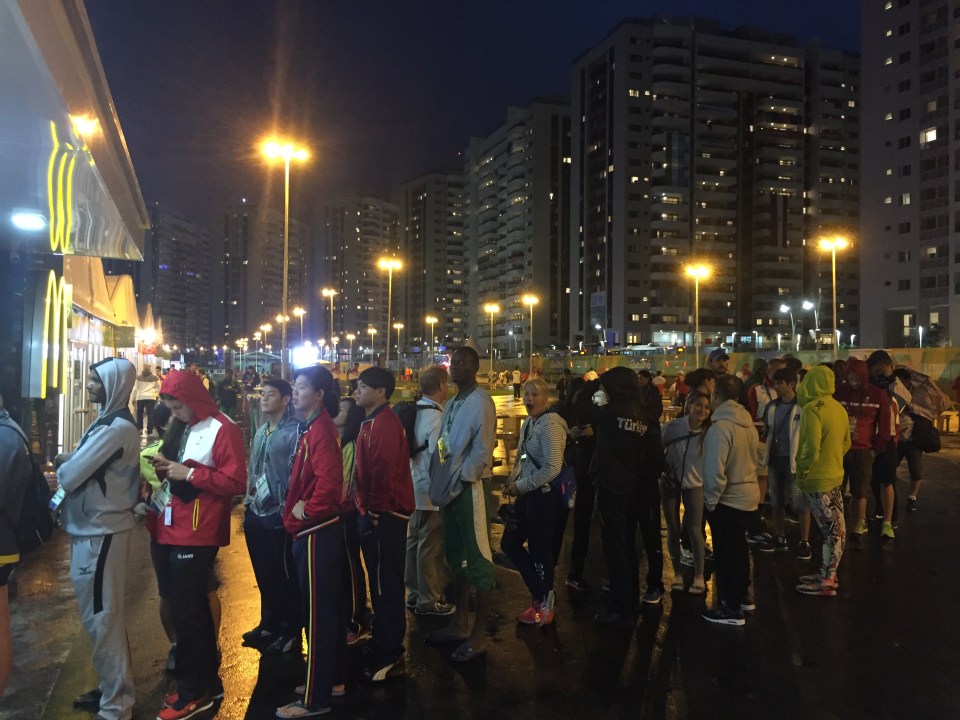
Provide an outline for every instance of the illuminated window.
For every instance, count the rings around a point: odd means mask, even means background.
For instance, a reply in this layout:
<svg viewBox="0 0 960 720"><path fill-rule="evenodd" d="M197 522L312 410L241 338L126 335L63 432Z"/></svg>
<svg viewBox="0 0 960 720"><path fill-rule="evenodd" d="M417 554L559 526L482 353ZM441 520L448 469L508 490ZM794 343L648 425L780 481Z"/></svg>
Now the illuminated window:
<svg viewBox="0 0 960 720"><path fill-rule="evenodd" d="M933 127L922 130L920 134L920 141L921 145L923 145L936 141L937 137L937 128Z"/></svg>
<svg viewBox="0 0 960 720"><path fill-rule="evenodd" d="M888 56L884 59L883 64L886 65L891 65L893 62L892 56Z"/></svg>

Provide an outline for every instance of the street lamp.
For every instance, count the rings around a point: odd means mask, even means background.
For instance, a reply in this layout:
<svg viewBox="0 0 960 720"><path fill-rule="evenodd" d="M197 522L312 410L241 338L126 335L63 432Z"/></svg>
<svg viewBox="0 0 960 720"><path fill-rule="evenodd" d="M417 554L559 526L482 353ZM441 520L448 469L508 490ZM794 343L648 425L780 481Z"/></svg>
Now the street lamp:
<svg viewBox="0 0 960 720"><path fill-rule="evenodd" d="M435 326L438 321L437 317L428 314L425 319L426 323L430 325L431 329L430 341L431 353L430 363L431 365L434 361L436 353L435 346Z"/></svg>
<svg viewBox="0 0 960 720"><path fill-rule="evenodd" d="M374 337L377 333L376 328L370 327L367 332L370 336L371 350L371 365L374 361Z"/></svg>
<svg viewBox="0 0 960 720"><path fill-rule="evenodd" d="M378 260L377 265L379 269L388 271L388 302L387 325L387 332L388 336L386 353L385 366L389 369L389 359L390 355L389 340L389 328L392 321L392 277L394 270L399 270L403 266L399 259L393 258L383 257Z"/></svg>
<svg viewBox="0 0 960 720"><path fill-rule="evenodd" d="M791 322L791 338L796 334L795 329L796 331L793 312L791 307L785 304L780 304L780 313L789 313L790 318Z"/></svg>
<svg viewBox="0 0 960 720"><path fill-rule="evenodd" d="M525 294L522 298L522 302L529 307L530 325L530 348L529 371L530 376L533 377L533 357L534 349L533 326L533 307L539 302L539 298L532 294Z"/></svg>
<svg viewBox="0 0 960 720"><path fill-rule="evenodd" d="M705 279L710 276L711 270L709 266L704 264L694 264L685 266L685 274L690 277L694 278L695 286L695 355L696 367L700 367L700 340L699 317L699 286L701 279Z"/></svg>
<svg viewBox="0 0 960 720"><path fill-rule="evenodd" d="M270 160L282 159L284 163L284 243L283 266L282 305L282 316L288 316L289 258L289 211L290 189L290 166L292 160L303 161L308 160L309 152L305 147L299 147L288 141L282 141L275 139L269 139L263 142L261 150L264 156ZM281 376L287 378L287 326L283 323L281 333Z"/></svg>
<svg viewBox="0 0 960 720"><path fill-rule="evenodd" d="M484 305L484 311L490 315L490 333L489 337L490 341L490 370L492 373L493 367L494 337L494 318L496 313L500 312L501 309L499 305L495 303L488 303Z"/></svg>
<svg viewBox="0 0 960 720"><path fill-rule="evenodd" d="M356 337L354 333L347 333L346 337L349 343L349 362L353 363L352 362L352 348L353 342Z"/></svg>
<svg viewBox="0 0 960 720"><path fill-rule="evenodd" d="M300 344L303 344L303 317L306 313L305 309L301 307L294 307L293 312L294 316L298 317L300 322L300 331L299 340Z"/></svg>
<svg viewBox="0 0 960 720"><path fill-rule="evenodd" d="M819 240L818 245L821 250L830 251L831 255L832 275L832 304L834 339L832 358L836 361L838 354L838 342L836 342L836 334L838 329L837 314L837 289L836 266L836 254L838 250L843 250L849 246L849 242L844 236L839 236L832 238L824 238Z"/></svg>
<svg viewBox="0 0 960 720"><path fill-rule="evenodd" d="M401 336L401 331L404 327L403 323L398 322L393 324L393 328L397 331L397 353L398 375L401 370L402 362Z"/></svg>
<svg viewBox="0 0 960 720"><path fill-rule="evenodd" d="M338 294L336 290L332 288L326 287L321 290L322 296L329 299L330 307L330 320L329 333L332 337L334 333L334 297Z"/></svg>
<svg viewBox="0 0 960 720"><path fill-rule="evenodd" d="M782 349L781 346L781 342L782 334L778 332L777 337L777 346L778 352Z"/></svg>
<svg viewBox="0 0 960 720"><path fill-rule="evenodd" d="M260 331L258 331L253 333L253 336L256 342L257 353L258 352L259 354L260 348L260 341L263 335Z"/></svg>
<svg viewBox="0 0 960 720"><path fill-rule="evenodd" d="M264 343L266 346L269 342L269 333L272 329L272 324L267 323L260 326L260 330L264 333Z"/></svg>
<svg viewBox="0 0 960 720"><path fill-rule="evenodd" d="M518 357L517 344L517 339L513 330L508 330L508 334L513 341L514 353L514 357Z"/></svg>

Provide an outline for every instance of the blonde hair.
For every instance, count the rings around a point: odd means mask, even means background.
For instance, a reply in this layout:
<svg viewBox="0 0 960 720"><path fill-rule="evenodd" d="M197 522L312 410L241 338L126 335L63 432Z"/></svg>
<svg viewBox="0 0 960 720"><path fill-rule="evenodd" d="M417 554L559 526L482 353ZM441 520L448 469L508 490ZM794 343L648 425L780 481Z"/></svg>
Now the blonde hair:
<svg viewBox="0 0 960 720"><path fill-rule="evenodd" d="M549 386L543 378L538 376L528 379L523 386L524 391L526 391L527 387L531 386L536 389L537 394L547 397L549 396Z"/></svg>

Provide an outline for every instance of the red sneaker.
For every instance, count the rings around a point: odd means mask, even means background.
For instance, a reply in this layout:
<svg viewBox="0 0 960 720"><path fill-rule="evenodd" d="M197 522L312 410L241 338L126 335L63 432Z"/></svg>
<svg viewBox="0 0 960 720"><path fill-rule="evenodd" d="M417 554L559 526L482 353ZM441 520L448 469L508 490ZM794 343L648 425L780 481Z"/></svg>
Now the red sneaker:
<svg viewBox="0 0 960 720"><path fill-rule="evenodd" d="M541 623L540 614L536 603L534 603L517 617L518 622L529 625L537 625Z"/></svg>

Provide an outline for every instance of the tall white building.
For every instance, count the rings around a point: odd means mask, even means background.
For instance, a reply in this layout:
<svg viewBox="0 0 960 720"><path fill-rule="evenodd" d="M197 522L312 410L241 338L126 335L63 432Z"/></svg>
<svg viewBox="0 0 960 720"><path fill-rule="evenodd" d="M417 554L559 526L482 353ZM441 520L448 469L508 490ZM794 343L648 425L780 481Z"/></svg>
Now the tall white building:
<svg viewBox="0 0 960 720"><path fill-rule="evenodd" d="M708 262L713 272L700 286L700 326L704 343L767 338L815 329L814 313L802 310L805 299L818 311L821 339L830 337L831 286L828 263L825 281L814 242L820 234L856 229L858 160L857 58L851 54L799 45L790 37L755 29L724 30L716 21L626 20L573 63L572 137L570 305L571 335L590 344L693 343L694 287L683 268L693 262ZM858 280L855 263L845 257L840 328L855 328Z"/></svg>
<svg viewBox="0 0 960 720"><path fill-rule="evenodd" d="M400 209L400 257L407 263L398 294L399 310L397 317L406 325L401 335L405 353L421 353L433 347L461 345L466 338L467 300L464 249L464 178L458 174L433 173L403 183L396 192L397 205ZM429 316L436 317L431 340L431 325L424 319Z"/></svg>
<svg viewBox="0 0 960 720"><path fill-rule="evenodd" d="M919 344L921 326L926 332L925 345L932 340L960 341L960 159L960 88L955 80L960 72L960 58L956 51L960 34L960 10L955 3L914 0L864 0L862 6L863 140L862 244L861 267L865 285L870 288L869 302L862 311L863 345L899 347Z"/></svg>
<svg viewBox="0 0 960 720"><path fill-rule="evenodd" d="M493 337L495 352L528 356L530 349L529 307L523 303L524 294L533 294L540 300L533 308L533 341L536 348L551 345L568 346L569 239L570 111L565 101L538 100L523 108L509 108L506 122L485 138L473 138L465 153L465 231L469 272L469 334L483 351L489 353L491 316L484 311L485 304L497 303L501 310L493 315Z"/></svg>
<svg viewBox="0 0 960 720"><path fill-rule="evenodd" d="M397 205L378 198L361 196L348 196L333 201L322 208L317 263L314 269L315 285L311 306L316 318L322 318L322 324L314 323L313 327L322 327L321 336L330 339L329 301L320 295L321 287L331 287L338 293L335 297L333 331L340 340L341 349L347 346L344 339L347 333L355 334L354 347L370 345L369 327L375 329L374 343L378 353L384 352L388 340L395 345L395 332L392 328L400 307L398 302L411 269L408 263L393 274L393 319L388 320L388 273L377 268L377 260L384 256L399 256L399 209Z"/></svg>

